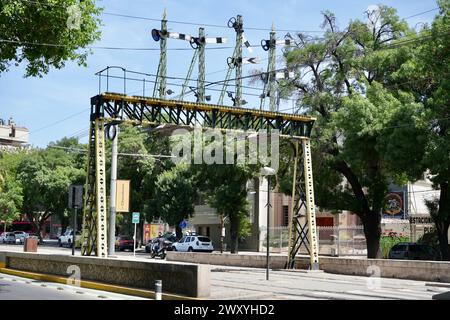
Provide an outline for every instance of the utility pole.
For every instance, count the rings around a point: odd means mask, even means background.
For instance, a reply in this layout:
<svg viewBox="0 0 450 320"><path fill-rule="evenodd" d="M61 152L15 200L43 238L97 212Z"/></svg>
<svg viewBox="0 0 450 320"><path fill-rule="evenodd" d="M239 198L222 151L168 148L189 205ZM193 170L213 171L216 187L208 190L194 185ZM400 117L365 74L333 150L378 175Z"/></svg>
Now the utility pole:
<svg viewBox="0 0 450 320"><path fill-rule="evenodd" d="M77 225L77 212L78 206L76 205L74 206L73 219L73 228L72 233L73 231L72 242L72 256L76 255L75 254L76 237Z"/></svg>
<svg viewBox="0 0 450 320"><path fill-rule="evenodd" d="M225 237L224 230L224 218L222 213L220 216L220 236L221 234L220 241L220 252L223 253L224 243L224 235Z"/></svg>
<svg viewBox="0 0 450 320"><path fill-rule="evenodd" d="M114 138L112 142L111 169L110 192L110 204L109 227L109 232L108 255L115 255L115 233L116 225L115 227L116 217L116 192L117 170L118 148L118 144L119 126L117 124L110 127L114 129Z"/></svg>

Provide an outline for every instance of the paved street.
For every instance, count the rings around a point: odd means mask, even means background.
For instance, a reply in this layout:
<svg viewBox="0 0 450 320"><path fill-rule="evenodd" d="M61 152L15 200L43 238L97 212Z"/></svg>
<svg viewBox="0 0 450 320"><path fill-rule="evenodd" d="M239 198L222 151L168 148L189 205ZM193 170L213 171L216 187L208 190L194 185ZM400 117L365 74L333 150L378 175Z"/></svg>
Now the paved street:
<svg viewBox="0 0 450 320"><path fill-rule="evenodd" d="M432 299L433 295L450 292L450 284L433 283L421 281L393 279L384 278L380 279L357 276L338 275L327 273L308 273L302 270L270 270L270 281L266 280L265 269L216 266L211 266L211 299L228 299L232 300L243 299L322 300L378 300L382 299L423 300ZM168 263L164 260L152 259L144 252L138 252L134 258L132 252L117 252L116 258L126 260L153 261L159 263ZM71 254L71 249L45 245L39 247L39 253ZM82 298L72 292L69 296L54 290L61 285L54 284L55 288L46 298L50 299L54 297L76 299L84 299L87 295ZM16 245L0 245L0 251L5 250L22 252L22 246ZM114 298L121 299L129 296L114 295ZM14 288L19 294L22 287ZM91 298L96 298L95 293ZM75 254L80 255L79 251Z"/></svg>
<svg viewBox="0 0 450 320"><path fill-rule="evenodd" d="M103 291L95 290L60 284L40 281L3 274L0 274L0 300L147 300L142 298L112 293Z"/></svg>
<svg viewBox="0 0 450 320"><path fill-rule="evenodd" d="M382 278L378 283L375 279L366 277L339 275L324 273L308 273L304 271L287 271L283 270L271 271L269 281L266 280L265 270L249 268L214 267L212 271L212 299L252 299L315 300L321 299L342 300L383 300L388 299L417 300L432 299L433 295L450 291L450 287L426 286L426 282L420 281L403 280Z"/></svg>

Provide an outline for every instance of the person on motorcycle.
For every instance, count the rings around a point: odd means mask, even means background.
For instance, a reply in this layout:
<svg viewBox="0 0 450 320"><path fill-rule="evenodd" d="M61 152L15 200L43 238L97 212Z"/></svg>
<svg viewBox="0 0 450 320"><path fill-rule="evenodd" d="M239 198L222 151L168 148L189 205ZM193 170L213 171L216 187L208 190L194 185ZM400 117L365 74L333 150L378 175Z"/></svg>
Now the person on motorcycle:
<svg viewBox="0 0 450 320"><path fill-rule="evenodd" d="M159 231L158 236L156 240L155 248L153 249L155 249L155 253L159 253L160 251L163 247L164 243L164 239L161 232L160 233Z"/></svg>

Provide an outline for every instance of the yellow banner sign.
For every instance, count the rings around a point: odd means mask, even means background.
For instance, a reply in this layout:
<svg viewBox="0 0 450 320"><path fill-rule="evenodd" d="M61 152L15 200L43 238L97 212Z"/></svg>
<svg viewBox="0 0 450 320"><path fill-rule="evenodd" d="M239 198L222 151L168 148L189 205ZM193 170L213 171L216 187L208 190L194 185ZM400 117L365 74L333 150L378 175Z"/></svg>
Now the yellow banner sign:
<svg viewBox="0 0 450 320"><path fill-rule="evenodd" d="M129 207L130 185L130 180L117 180L116 183L116 212L129 212Z"/></svg>

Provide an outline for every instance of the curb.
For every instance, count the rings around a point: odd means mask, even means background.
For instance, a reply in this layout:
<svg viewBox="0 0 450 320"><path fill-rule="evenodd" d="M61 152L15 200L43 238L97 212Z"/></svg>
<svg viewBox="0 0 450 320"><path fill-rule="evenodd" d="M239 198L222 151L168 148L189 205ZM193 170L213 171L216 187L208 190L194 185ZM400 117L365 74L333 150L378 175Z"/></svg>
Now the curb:
<svg viewBox="0 0 450 320"><path fill-rule="evenodd" d="M122 294L142 297L155 300L155 293L154 291L125 287L91 281L80 280L80 287L85 288L104 291ZM52 275L36 273L5 268L4 264L0 263L0 273L12 275L27 278L41 281L52 282L69 285L73 282L71 279L64 277ZM172 294L166 294L162 293L162 300L202 300L202 299Z"/></svg>
<svg viewBox="0 0 450 320"><path fill-rule="evenodd" d="M431 287L435 287L450 288L450 284L440 283L425 283L425 286Z"/></svg>

